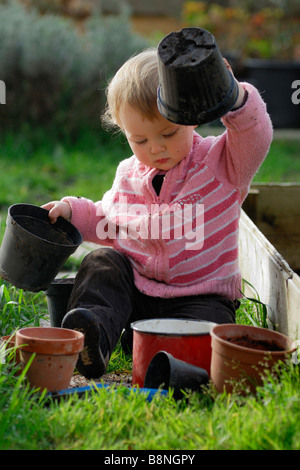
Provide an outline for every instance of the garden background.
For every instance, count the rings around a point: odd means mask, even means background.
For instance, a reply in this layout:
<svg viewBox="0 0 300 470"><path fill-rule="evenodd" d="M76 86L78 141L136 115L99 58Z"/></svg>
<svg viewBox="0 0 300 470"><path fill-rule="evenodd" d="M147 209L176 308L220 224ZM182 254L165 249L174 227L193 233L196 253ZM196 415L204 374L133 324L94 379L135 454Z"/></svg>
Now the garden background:
<svg viewBox="0 0 300 470"><path fill-rule="evenodd" d="M249 60L269 60L292 65L292 74L272 95L270 106L283 94L288 112L281 106L280 114L296 115L296 120L288 127L277 125L269 154L255 178L255 182L300 183L300 105L292 102L292 81L299 80L300 0L279 0L245 1L187 2L180 0L151 1L81 0L0 0L0 81L5 84L5 98L0 105L0 214L2 238L8 206L21 201L37 205L71 194L98 200L111 185L118 162L130 155L130 149L122 136L111 135L101 128L100 116L105 104L105 84L127 58L146 47L156 45L164 35L185 26L199 26L210 30L215 36L223 53L228 57L238 78L244 79L249 72ZM5 364L1 362L0 389L0 449L300 449L299 393L299 369L287 370L281 383L272 377L258 395L245 400L239 397L207 395L192 397L188 403L175 402L172 397L147 403L139 394L129 396L122 390L108 393L102 391L79 401L73 398L62 403L45 406L45 396L37 399L24 384L24 377L14 376ZM1 309L0 318L1 335L12 333L20 325L39 324L48 313L44 295L25 293L1 281L0 290ZM130 358L124 357L118 348L110 364L110 371L125 372L131 367ZM223 132L220 122L198 128L204 134ZM261 325L261 319L255 309L251 321ZM78 264L76 258L65 269L76 271ZM269 94L264 83L261 90L263 97Z"/></svg>

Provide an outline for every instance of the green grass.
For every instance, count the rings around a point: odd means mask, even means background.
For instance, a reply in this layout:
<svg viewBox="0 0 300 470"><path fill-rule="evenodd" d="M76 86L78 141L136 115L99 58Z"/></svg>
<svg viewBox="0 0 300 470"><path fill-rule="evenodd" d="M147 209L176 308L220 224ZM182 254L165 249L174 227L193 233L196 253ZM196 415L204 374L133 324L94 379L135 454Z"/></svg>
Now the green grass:
<svg viewBox="0 0 300 470"><path fill-rule="evenodd" d="M167 396L158 395L149 403L143 393L137 393L121 386L108 389L96 389L79 398L73 395L58 402L30 389L26 382L25 372L15 376L16 366L6 361L8 355L12 361L13 350L2 346L0 352L0 450L190 450L300 450L300 404L299 397L300 375L299 365L288 364L281 368L279 374L269 372L266 376L263 386L257 389L257 394L243 397L233 394L216 394L212 386L204 387L202 392L189 394L182 400L176 401L170 392ZM1 301L0 322L6 321L6 333L14 332L17 320L22 327L36 321L36 311L42 316L45 312L45 297L43 293L33 294L17 289L2 282L5 288ZM241 323L260 324L263 319L257 302L250 301L244 298L236 320ZM108 372L131 372L132 356L125 356L118 344L109 363ZM11 315L6 319L7 309L14 309L16 319ZM19 311L24 311L24 318L18 317ZM33 301L36 308L29 308Z"/></svg>
<svg viewBox="0 0 300 470"><path fill-rule="evenodd" d="M271 145L269 153L255 177L253 182L275 182L279 183L286 182L293 182L300 183L300 139L291 140L275 139Z"/></svg>
<svg viewBox="0 0 300 470"><path fill-rule="evenodd" d="M1 336L11 335L15 330L21 327L32 326L40 326L41 320L46 318L48 315L45 294L41 292L37 293L26 292L11 285L5 281L0 280L0 332Z"/></svg>
<svg viewBox="0 0 300 470"><path fill-rule="evenodd" d="M171 450L300 450L299 390L300 382L299 367L289 365L281 370L280 377L270 374L266 376L264 385L257 390L257 395L239 397L233 394L216 394L209 387L204 389L202 393L195 393L180 401L175 401L170 393L167 397L157 395L152 402L148 402L143 394L129 391L123 387L115 389L98 389L81 398L73 396L58 402L52 400L46 404L45 398L33 393L23 384L24 380L22 376L18 379L5 374L4 366L1 367L0 384L1 397L0 402L0 450L21 450Z"/></svg>
<svg viewBox="0 0 300 470"><path fill-rule="evenodd" d="M101 198L103 194L111 185L118 162L129 155L128 146L122 138L110 136L99 131L99 133L84 131L75 139L71 141L67 138L60 140L44 134L37 130L30 134L26 132L16 135L8 133L1 139L0 148L0 207L5 208L14 203L25 202L39 205L54 199L59 199L65 195L85 196L97 200Z"/></svg>

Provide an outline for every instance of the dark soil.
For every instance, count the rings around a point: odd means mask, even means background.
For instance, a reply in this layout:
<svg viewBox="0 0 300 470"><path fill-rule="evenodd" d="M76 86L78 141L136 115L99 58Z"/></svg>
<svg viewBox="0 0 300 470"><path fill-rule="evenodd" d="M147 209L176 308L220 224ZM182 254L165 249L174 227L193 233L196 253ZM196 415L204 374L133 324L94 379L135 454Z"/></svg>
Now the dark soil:
<svg viewBox="0 0 300 470"><path fill-rule="evenodd" d="M242 337L238 338L229 338L228 341L240 346L252 349L268 351L283 351L285 350L272 341L271 342L266 340L255 340L245 336Z"/></svg>
<svg viewBox="0 0 300 470"><path fill-rule="evenodd" d="M23 228L27 231L44 240L54 243L62 245L73 245L73 242L67 234L53 224L51 224L47 221L40 220L30 216L15 216L14 218L17 223Z"/></svg>

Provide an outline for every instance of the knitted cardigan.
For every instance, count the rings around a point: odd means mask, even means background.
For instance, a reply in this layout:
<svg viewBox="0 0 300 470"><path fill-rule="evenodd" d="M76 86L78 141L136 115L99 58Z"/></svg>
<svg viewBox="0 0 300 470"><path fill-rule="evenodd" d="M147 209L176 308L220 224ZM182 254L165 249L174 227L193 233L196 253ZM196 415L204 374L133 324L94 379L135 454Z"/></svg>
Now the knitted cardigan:
<svg viewBox="0 0 300 470"><path fill-rule="evenodd" d="M172 297L200 294L217 294L233 299L240 297L241 279L238 257L239 221L241 206L247 194L253 177L267 154L272 138L272 125L264 103L258 91L251 84L243 83L244 88L248 91L248 98L243 107L228 113L221 119L227 130L222 135L203 138L195 131L191 152L178 164L166 172L160 193L156 194L152 184L153 178L160 170L143 165L134 155L119 164L112 187L96 204L87 198L68 197L63 199L70 203L72 210L72 222L83 235L84 240L115 248L129 258L133 269L136 288L149 296Z"/></svg>

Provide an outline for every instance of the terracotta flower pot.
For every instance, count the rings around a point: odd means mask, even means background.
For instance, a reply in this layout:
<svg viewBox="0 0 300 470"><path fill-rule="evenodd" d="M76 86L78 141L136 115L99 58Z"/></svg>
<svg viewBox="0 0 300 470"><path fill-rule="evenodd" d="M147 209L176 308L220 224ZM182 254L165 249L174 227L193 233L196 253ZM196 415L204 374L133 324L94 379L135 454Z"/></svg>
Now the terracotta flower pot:
<svg viewBox="0 0 300 470"><path fill-rule="evenodd" d="M16 344L20 349L21 362L24 369L34 352L35 356L27 371L26 375L32 387L54 391L61 390L68 387L80 352L84 349L84 335L77 331L62 328L44 327L33 327L18 330L16 334Z"/></svg>
<svg viewBox="0 0 300 470"><path fill-rule="evenodd" d="M211 345L212 349L211 368L211 379L217 391L220 392L226 391L231 392L238 386L237 392L243 393L249 388L251 392L255 392L256 387L263 384L263 376L266 370L270 370L274 365L280 361L286 361L297 348L293 348L293 340L282 334L274 331L262 328L251 326L235 324L223 324L214 326L211 332Z"/></svg>

